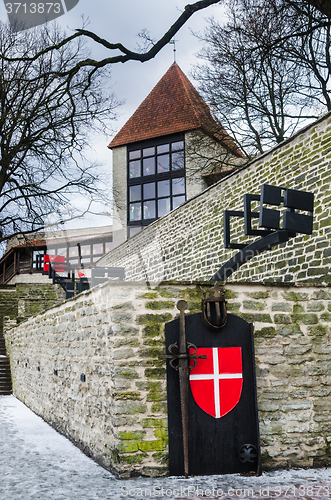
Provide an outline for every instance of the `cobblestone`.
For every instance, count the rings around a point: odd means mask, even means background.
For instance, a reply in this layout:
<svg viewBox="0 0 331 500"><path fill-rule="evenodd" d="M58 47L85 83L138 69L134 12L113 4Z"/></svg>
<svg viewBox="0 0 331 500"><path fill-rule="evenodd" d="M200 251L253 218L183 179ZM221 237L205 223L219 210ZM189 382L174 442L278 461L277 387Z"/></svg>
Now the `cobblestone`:
<svg viewBox="0 0 331 500"><path fill-rule="evenodd" d="M188 479L171 477L161 478L139 478L120 480L88 457L63 436L58 433L13 396L0 396L0 441L1 445L0 464L1 469L0 500L89 500L160 499L180 499L201 500L206 498L227 500L252 498L268 500L279 498L291 500L305 498L316 500L330 498L331 486L331 468L282 470L271 472L264 472L261 477L233 475L192 477Z"/></svg>

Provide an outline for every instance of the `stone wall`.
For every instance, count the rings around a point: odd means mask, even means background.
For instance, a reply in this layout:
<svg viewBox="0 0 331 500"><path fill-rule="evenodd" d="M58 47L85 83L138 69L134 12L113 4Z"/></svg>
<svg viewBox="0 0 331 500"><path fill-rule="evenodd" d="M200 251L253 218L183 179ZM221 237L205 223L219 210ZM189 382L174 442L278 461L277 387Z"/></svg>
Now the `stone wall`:
<svg viewBox="0 0 331 500"><path fill-rule="evenodd" d="M21 321L29 317L43 312L56 304L63 302L65 299L65 293L59 285L55 285L49 284L49 279L47 283L38 283L18 282L15 284L4 285L0 286L0 330L3 329L4 318L7 317L13 320ZM26 277L30 275L18 275ZM34 275L32 275L31 282L34 278Z"/></svg>
<svg viewBox="0 0 331 500"><path fill-rule="evenodd" d="M8 317L13 318L18 316L18 297L16 291L16 287L9 285L2 285L0 288L0 331L3 330L3 318L7 316Z"/></svg>
<svg viewBox="0 0 331 500"><path fill-rule="evenodd" d="M200 292L197 285L165 284L150 288L142 283L106 283L36 317L31 318L5 333L7 347L11 360L14 394L36 413L73 440L106 467L117 472L122 477L139 474L160 475L167 473L167 422L165 365L157 359L158 354L164 352L164 324L177 316L176 303L179 298L188 300L190 313L200 311ZM328 287L303 286L235 284L227 284L228 310L254 324L258 397L263 467L327 465L331 460L330 451L331 435L329 420L331 405L331 341L331 291Z"/></svg>
<svg viewBox="0 0 331 500"><path fill-rule="evenodd" d="M248 193L259 193L262 183L315 192L315 204L314 231L312 236L298 236L291 241L253 259L236 273L232 279L243 281L305 283L331 283L331 252L330 245L331 223L331 113L324 117L291 138L219 182L161 219L155 222L98 261L99 266L116 266L125 267L126 279L159 282L163 280L208 280L236 251L223 249L223 209L243 210L243 194ZM241 242L248 242L248 238L243 235L243 220L238 221L233 226L234 230L242 230L237 240Z"/></svg>

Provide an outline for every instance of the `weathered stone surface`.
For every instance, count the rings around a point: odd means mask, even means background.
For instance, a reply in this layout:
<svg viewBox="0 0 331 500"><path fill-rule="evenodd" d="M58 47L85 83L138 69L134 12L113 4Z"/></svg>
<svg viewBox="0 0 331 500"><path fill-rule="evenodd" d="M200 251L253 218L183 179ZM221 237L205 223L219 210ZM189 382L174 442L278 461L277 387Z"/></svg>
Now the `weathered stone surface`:
<svg viewBox="0 0 331 500"><path fill-rule="evenodd" d="M157 359L157 354L164 351L164 323L179 316L174 304L178 298L186 298L196 309L199 291L196 285L160 285L152 290L144 285L125 284L123 291L120 284L109 283L23 323L6 333L7 346L11 357L15 395L51 423L73 439L86 445L94 456L106 464L112 464L121 476L129 473L157 475L165 472L167 456L167 421L165 364ZM331 405L331 333L325 317L326 310L331 308L330 293L326 287L305 286L301 288L270 284L266 285L238 284L227 284L228 305L235 304L236 313L254 321L257 384L261 439L263 443L263 464L273 467L292 465L303 466L311 460L327 460L328 452L322 441L327 435L331 438L329 426ZM151 302L164 303L165 309L152 310L145 305ZM308 304L316 303L317 307L309 309ZM288 323L288 318L295 319L296 323ZM83 373L87 381L80 381Z"/></svg>

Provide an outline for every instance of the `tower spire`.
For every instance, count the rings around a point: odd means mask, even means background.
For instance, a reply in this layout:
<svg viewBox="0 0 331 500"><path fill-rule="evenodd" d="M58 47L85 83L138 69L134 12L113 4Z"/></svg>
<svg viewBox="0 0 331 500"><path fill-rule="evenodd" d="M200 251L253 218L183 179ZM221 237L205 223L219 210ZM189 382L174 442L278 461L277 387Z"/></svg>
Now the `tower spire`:
<svg viewBox="0 0 331 500"><path fill-rule="evenodd" d="M168 43L171 44L174 46L173 50L174 54L174 62L176 62L176 41L179 41L175 39L172 40Z"/></svg>

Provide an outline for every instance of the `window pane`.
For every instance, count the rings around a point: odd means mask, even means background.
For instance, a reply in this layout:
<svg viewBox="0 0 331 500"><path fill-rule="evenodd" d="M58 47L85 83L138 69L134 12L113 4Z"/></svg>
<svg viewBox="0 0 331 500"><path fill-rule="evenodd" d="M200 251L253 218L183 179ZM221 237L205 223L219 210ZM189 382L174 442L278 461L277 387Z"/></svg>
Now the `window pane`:
<svg viewBox="0 0 331 500"><path fill-rule="evenodd" d="M69 259L69 263L72 265L78 264L78 259L74 258L70 258L72 259Z"/></svg>
<svg viewBox="0 0 331 500"><path fill-rule="evenodd" d="M172 156L172 170L176 170L183 169L184 167L184 153L183 151L181 152L173 153Z"/></svg>
<svg viewBox="0 0 331 500"><path fill-rule="evenodd" d="M69 252L69 258L72 257L78 256L78 247L70 247Z"/></svg>
<svg viewBox="0 0 331 500"><path fill-rule="evenodd" d="M130 227L129 230L129 237L131 237L140 232L141 231L141 227L139 226L137 227Z"/></svg>
<svg viewBox="0 0 331 500"><path fill-rule="evenodd" d="M158 184L158 195L159 199L161 197L170 196L170 180L163 180L165 181L160 181L156 184Z"/></svg>
<svg viewBox="0 0 331 500"><path fill-rule="evenodd" d="M177 196L173 198L173 209L177 208L179 206L185 202L185 196Z"/></svg>
<svg viewBox="0 0 331 500"><path fill-rule="evenodd" d="M171 147L172 151L177 151L183 149L184 149L184 141L179 141L172 143Z"/></svg>
<svg viewBox="0 0 331 500"><path fill-rule="evenodd" d="M164 198L166 199L162 199L158 200L158 217L161 217L165 215L170 212L170 198Z"/></svg>
<svg viewBox="0 0 331 500"><path fill-rule="evenodd" d="M81 248L81 255L84 256L90 255L90 245L82 245Z"/></svg>
<svg viewBox="0 0 331 500"><path fill-rule="evenodd" d="M139 177L141 176L140 169L140 160L135 160L137 161L133 161L129 162L129 177L132 178Z"/></svg>
<svg viewBox="0 0 331 500"><path fill-rule="evenodd" d="M105 245L105 252L107 253L111 251L112 249L112 242L106 242Z"/></svg>
<svg viewBox="0 0 331 500"><path fill-rule="evenodd" d="M129 159L131 160L135 159L140 158L140 150L137 150L129 152Z"/></svg>
<svg viewBox="0 0 331 500"><path fill-rule="evenodd" d="M174 195L181 194L185 194L185 181L184 177L182 177L178 178L172 179L172 194Z"/></svg>
<svg viewBox="0 0 331 500"><path fill-rule="evenodd" d="M155 200L151 200L153 201L145 201L143 205L144 214L143 215L144 219L149 219L154 218L156 217L155 212Z"/></svg>
<svg viewBox="0 0 331 500"><path fill-rule="evenodd" d="M130 186L129 191L129 201L139 201L141 198L141 186L139 185L135 186Z"/></svg>
<svg viewBox="0 0 331 500"><path fill-rule="evenodd" d="M151 156L155 154L155 148L153 147L149 147L151 148L147 148L143 149L143 155L144 157L149 156Z"/></svg>
<svg viewBox="0 0 331 500"><path fill-rule="evenodd" d="M130 215L129 217L130 221L142 220L141 219L141 203L131 203L130 206Z"/></svg>
<svg viewBox="0 0 331 500"><path fill-rule="evenodd" d="M51 255L55 255L55 249L53 248L48 248L46 252L46 254Z"/></svg>
<svg viewBox="0 0 331 500"><path fill-rule="evenodd" d="M165 153L169 152L169 144L165 144L163 145L157 146L157 154Z"/></svg>
<svg viewBox="0 0 331 500"><path fill-rule="evenodd" d="M157 172L160 173L164 172L169 171L170 167L169 155L163 155L157 157Z"/></svg>
<svg viewBox="0 0 331 500"><path fill-rule="evenodd" d="M143 185L143 198L146 199L155 198L155 183L147 183Z"/></svg>
<svg viewBox="0 0 331 500"><path fill-rule="evenodd" d="M143 174L144 176L148 175L152 175L155 174L155 159L154 157L152 158L148 158L143 160Z"/></svg>
<svg viewBox="0 0 331 500"><path fill-rule="evenodd" d="M94 255L99 254L103 254L103 244L101 243L97 244L93 244L93 253Z"/></svg>
<svg viewBox="0 0 331 500"><path fill-rule="evenodd" d="M57 251L57 255L66 256L67 254L67 249L65 248L58 248Z"/></svg>

